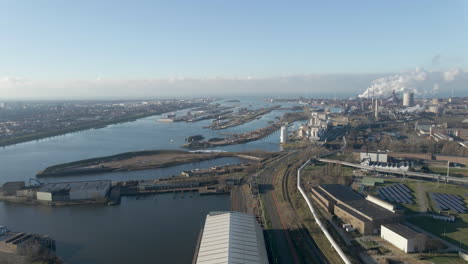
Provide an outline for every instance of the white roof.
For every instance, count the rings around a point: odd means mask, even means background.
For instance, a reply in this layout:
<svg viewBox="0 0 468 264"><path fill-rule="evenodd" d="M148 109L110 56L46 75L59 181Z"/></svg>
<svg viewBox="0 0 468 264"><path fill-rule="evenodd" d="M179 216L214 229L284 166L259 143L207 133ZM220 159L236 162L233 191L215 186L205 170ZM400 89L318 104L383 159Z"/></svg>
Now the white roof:
<svg viewBox="0 0 468 264"><path fill-rule="evenodd" d="M248 264L267 264L268 261L262 229L253 215L237 212L213 212L207 215L202 237L197 258L197 264L218 264L225 263Z"/></svg>

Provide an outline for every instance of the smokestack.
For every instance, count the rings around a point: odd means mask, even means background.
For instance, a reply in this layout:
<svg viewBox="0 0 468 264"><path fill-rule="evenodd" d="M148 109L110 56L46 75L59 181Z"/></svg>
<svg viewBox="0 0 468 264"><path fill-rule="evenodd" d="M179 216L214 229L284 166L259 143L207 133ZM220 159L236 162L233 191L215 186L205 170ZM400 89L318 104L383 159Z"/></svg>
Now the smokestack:
<svg viewBox="0 0 468 264"><path fill-rule="evenodd" d="M374 112L375 116L375 120L378 120L379 119L378 108L378 100L375 100L375 114Z"/></svg>

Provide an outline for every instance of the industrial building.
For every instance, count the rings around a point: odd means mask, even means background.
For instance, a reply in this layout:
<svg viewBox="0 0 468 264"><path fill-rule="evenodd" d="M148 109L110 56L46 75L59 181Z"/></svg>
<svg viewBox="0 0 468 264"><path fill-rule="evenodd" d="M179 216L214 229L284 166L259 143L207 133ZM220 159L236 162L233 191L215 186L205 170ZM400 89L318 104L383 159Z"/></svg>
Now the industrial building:
<svg viewBox="0 0 468 264"><path fill-rule="evenodd" d="M312 188L312 198L321 206L330 213L335 215L341 219L345 224L350 224L358 231L362 234L369 235L376 234L379 232L381 224L398 223L401 219L401 215L396 213L394 209L387 206L382 206L384 202L380 203L377 198L367 200L348 186L337 184L325 184Z"/></svg>
<svg viewBox="0 0 468 264"><path fill-rule="evenodd" d="M35 234L27 233L10 232L6 227L0 225L0 252L13 254L25 256L34 254L36 252L48 250L55 250L55 241L47 236Z"/></svg>
<svg viewBox="0 0 468 264"><path fill-rule="evenodd" d="M4 183L2 188L4 197L5 196L15 196L17 191L21 190L25 188L25 182L23 181L16 181L14 182L8 182Z"/></svg>
<svg viewBox="0 0 468 264"><path fill-rule="evenodd" d="M423 234L416 232L409 228L401 224L397 223L387 224L382 225L381 230L381 237L389 242L398 248L406 253L417 252L424 251L425 248L426 238Z"/></svg>
<svg viewBox="0 0 468 264"><path fill-rule="evenodd" d="M111 186L111 181L105 180L95 181L71 182L51 183L46 184L38 189L36 194L37 200L53 202L54 201L63 201L86 200L95 200L105 198Z"/></svg>
<svg viewBox="0 0 468 264"><path fill-rule="evenodd" d="M315 141L321 140L325 135L328 130L331 126L331 121L327 114L327 113L312 112L310 120L308 124L300 125L298 132L298 138L306 138Z"/></svg>
<svg viewBox="0 0 468 264"><path fill-rule="evenodd" d="M359 154L361 162L367 159L371 162L388 162L388 156L387 152L360 152Z"/></svg>
<svg viewBox="0 0 468 264"><path fill-rule="evenodd" d="M268 263L268 258L264 241L263 230L253 215L239 212L212 212L207 215L200 242L195 257L197 264L202 264L223 263L227 264L231 263L242 264L264 264Z"/></svg>

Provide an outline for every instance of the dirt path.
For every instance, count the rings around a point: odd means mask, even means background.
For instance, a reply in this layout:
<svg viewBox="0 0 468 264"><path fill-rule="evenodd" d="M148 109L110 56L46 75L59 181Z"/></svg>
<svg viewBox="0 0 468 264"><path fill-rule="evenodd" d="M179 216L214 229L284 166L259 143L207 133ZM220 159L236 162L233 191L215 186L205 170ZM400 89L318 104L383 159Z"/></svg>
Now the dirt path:
<svg viewBox="0 0 468 264"><path fill-rule="evenodd" d="M426 192L423 185L420 181L418 181L416 187L416 196L417 202L419 206L419 212L426 212L428 207L426 196Z"/></svg>

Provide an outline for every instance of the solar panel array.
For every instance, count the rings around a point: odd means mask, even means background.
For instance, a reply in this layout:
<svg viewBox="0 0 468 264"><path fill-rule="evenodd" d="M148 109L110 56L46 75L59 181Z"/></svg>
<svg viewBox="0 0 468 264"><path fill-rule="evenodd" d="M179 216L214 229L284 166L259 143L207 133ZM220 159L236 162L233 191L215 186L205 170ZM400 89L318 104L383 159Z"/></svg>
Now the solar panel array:
<svg viewBox="0 0 468 264"><path fill-rule="evenodd" d="M439 210L451 210L458 213L464 213L466 210L465 203L463 197L456 195L451 194L435 193L430 193L430 196L432 200L436 206Z"/></svg>
<svg viewBox="0 0 468 264"><path fill-rule="evenodd" d="M382 199L386 200L390 202L394 202L406 204L414 204L413 197L411 193L411 191L406 185L398 183L383 187L379 189L378 190L378 196Z"/></svg>

